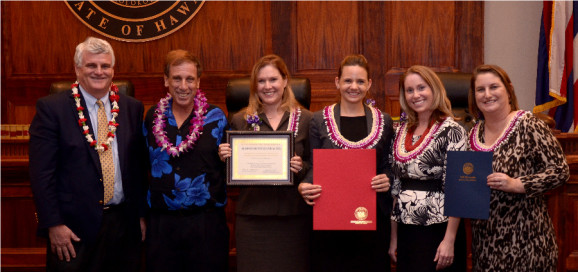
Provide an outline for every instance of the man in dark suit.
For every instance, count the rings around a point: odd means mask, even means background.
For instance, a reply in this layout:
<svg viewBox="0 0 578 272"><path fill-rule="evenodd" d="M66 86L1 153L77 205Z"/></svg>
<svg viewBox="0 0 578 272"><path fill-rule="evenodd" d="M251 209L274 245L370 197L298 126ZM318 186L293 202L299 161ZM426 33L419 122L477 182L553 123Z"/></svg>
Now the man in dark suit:
<svg viewBox="0 0 578 272"><path fill-rule="evenodd" d="M118 93L118 89L112 82L115 61L113 49L107 41L90 37L76 47L75 60L77 80L70 90L39 99L36 108L36 114L30 126L30 165L31 185L37 209L39 234L49 238L47 253L47 271L138 271L141 253L140 246L145 234L144 215L146 187L145 144L142 132L143 104L133 98Z"/></svg>

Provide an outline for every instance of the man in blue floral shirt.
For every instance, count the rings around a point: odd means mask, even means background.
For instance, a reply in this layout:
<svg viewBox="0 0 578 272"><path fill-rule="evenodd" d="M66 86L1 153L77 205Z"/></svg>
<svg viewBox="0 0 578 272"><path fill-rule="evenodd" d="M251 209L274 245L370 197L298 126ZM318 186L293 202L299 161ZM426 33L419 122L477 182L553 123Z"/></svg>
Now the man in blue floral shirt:
<svg viewBox="0 0 578 272"><path fill-rule="evenodd" d="M199 88L202 69L198 59L185 50L175 50L168 53L165 63L164 81L169 93L149 110L145 117L144 129L149 153L152 179L149 186L148 201L151 209L149 223L147 230L147 271L228 271L228 251L229 235L224 208L227 199L225 187L224 163L218 158L218 146L221 142L228 125L226 117L221 109L208 103L204 95Z"/></svg>

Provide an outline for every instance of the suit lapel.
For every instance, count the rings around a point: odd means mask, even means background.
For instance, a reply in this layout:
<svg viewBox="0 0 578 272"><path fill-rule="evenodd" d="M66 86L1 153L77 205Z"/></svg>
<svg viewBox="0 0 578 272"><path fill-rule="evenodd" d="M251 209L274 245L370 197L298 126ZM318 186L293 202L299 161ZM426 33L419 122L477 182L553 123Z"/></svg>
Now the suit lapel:
<svg viewBox="0 0 578 272"><path fill-rule="evenodd" d="M123 148L129 146L127 142L128 136L125 134L129 131L128 126L129 128L128 112L126 112L128 109L126 97L120 94L119 93L119 98L118 102L119 106L119 113L117 117L116 116L116 121L118 125L115 135L119 160L119 166L122 174L128 171L122 168L126 165L125 160L127 155Z"/></svg>
<svg viewBox="0 0 578 272"><path fill-rule="evenodd" d="M337 103L335 107L334 108L333 112L334 116L332 117L334 120L337 127L338 131L341 131L341 127L340 123L341 119L340 107L340 103ZM331 116L330 117L331 119Z"/></svg>
<svg viewBox="0 0 578 272"><path fill-rule="evenodd" d="M80 132L80 136L82 137L86 147L87 151L99 173L101 172L100 160L99 159L98 154L94 148L89 145L91 144L87 141L83 132L83 128L79 125L80 120L79 119L76 103L72 94L72 91L70 90L69 100L70 102L70 107L75 117L76 122L75 127ZM83 114L86 120L86 124L89 128L89 133L94 136L94 132L85 100L83 97L81 92L77 92L81 95L81 105L84 109Z"/></svg>
<svg viewBox="0 0 578 272"><path fill-rule="evenodd" d="M364 105L364 109L366 118L367 131L367 135L369 135L371 132L373 128L373 115L371 109L367 106Z"/></svg>

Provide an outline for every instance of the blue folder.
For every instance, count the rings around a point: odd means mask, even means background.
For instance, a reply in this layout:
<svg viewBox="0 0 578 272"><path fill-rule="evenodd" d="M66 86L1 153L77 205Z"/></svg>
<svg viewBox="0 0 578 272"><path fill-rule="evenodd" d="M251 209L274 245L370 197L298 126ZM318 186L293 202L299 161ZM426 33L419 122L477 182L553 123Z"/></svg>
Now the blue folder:
<svg viewBox="0 0 578 272"><path fill-rule="evenodd" d="M444 215L463 218L488 219L489 215L490 200L491 190L487 184L487 176L492 173L492 162L493 152L457 151L448 151L447 156L447 161L445 187L445 200Z"/></svg>

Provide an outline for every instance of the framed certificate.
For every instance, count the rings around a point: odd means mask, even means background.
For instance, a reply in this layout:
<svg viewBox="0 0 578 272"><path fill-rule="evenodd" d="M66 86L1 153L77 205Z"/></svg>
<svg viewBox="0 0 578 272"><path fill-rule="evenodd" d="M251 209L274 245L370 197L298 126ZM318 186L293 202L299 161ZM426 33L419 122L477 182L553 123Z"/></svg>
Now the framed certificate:
<svg viewBox="0 0 578 272"><path fill-rule="evenodd" d="M290 170L290 160L294 152L294 143L293 132L289 131L276 132L270 131L227 131L227 141L231 146L232 152L231 157L227 159L227 185L293 185L293 176Z"/></svg>

